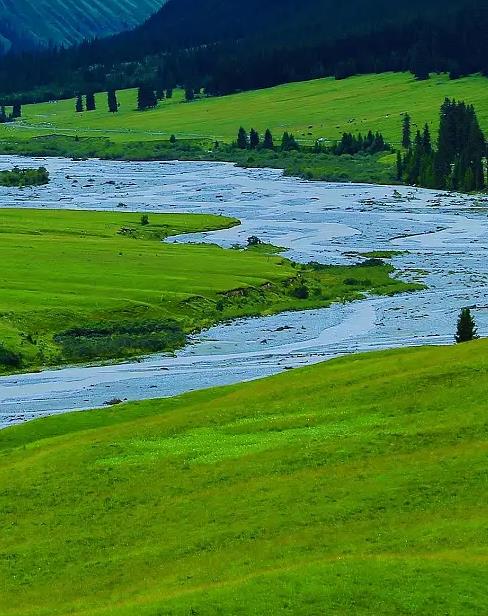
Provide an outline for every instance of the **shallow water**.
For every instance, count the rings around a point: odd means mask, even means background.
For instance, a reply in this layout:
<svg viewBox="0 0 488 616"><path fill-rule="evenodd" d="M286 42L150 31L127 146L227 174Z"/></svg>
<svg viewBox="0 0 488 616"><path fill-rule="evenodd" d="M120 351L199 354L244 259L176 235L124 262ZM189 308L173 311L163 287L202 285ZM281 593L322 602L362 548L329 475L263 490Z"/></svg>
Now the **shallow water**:
<svg viewBox="0 0 488 616"><path fill-rule="evenodd" d="M172 238L168 241L209 241L225 246L245 242L250 234L288 249L285 255L302 262L349 263L358 260L349 253L383 249L409 251L392 261L407 279L422 279L429 285L428 291L389 298L373 298L347 305L338 304L326 309L243 320L212 328L198 336L174 357L156 355L139 362L100 367L78 367L0 378L0 426L66 410L94 408L115 397L130 400L168 396L200 388L248 380L352 352L419 344L447 344L452 342L457 314L462 306L473 306L481 335L488 335L488 200L417 189L362 185L315 183L284 177L276 170L246 170L219 163L147 163L100 161L75 162L65 159L20 159L16 157L0 157L0 169L44 164L53 175L48 187L17 189L0 188L0 207L119 209L122 202L126 211L219 213L240 218L242 225L229 230Z"/></svg>

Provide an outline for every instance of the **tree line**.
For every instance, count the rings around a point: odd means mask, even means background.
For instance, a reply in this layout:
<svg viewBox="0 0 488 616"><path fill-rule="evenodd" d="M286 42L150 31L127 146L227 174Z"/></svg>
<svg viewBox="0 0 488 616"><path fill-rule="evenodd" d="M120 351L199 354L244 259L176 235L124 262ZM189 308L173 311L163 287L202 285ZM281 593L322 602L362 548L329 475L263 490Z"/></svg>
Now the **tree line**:
<svg viewBox="0 0 488 616"><path fill-rule="evenodd" d="M391 146L386 142L382 134L378 132L374 133L370 130L364 138L361 133L356 136L351 133L343 133L341 140L332 146L331 151L333 154L340 155L346 154L353 155L360 153L373 154L383 151L387 151L391 150Z"/></svg>
<svg viewBox="0 0 488 616"><path fill-rule="evenodd" d="M412 71L418 79L427 79L430 72L448 72L453 79L476 72L488 73L488 7L482 2L459 11L446 10L434 18L426 9L419 18L408 17L409 11L397 12L400 16L390 22L380 19L367 18L363 25L352 19L353 24L333 32L317 26L333 18L317 1L313 5L320 13L315 21L296 18L294 24L281 28L273 24L271 8L284 2L275 2L258 9L269 17L252 28L243 28L242 24L233 21L236 36L225 36L225 22L214 24L202 16L202 23L194 23L186 16L180 15L193 29L187 32L178 30L179 43L173 39L174 33L167 31L163 22L155 18L132 32L98 41L88 42L69 49L50 49L43 52L8 55L0 60L0 94L24 93L23 102L69 97L80 91L99 91L132 87L145 83L159 90L180 86L194 92L204 89L209 94L215 95L273 86L282 83L331 76L341 79L356 74L391 71ZM168 3L162 14L183 9L183 3ZM309 0L303 3L305 8L312 4ZM372 15L381 15L379 9Z"/></svg>
<svg viewBox="0 0 488 616"><path fill-rule="evenodd" d="M361 133L354 135L350 133L344 133L339 141L333 143L329 146L324 145L324 140L317 140L313 146L307 149L314 153L328 153L340 156L346 154L353 155L361 153L368 154L375 154L382 151L390 151L391 147L385 140L381 133L369 131L364 138ZM281 139L277 145L275 145L275 140L269 128L265 132L263 137L252 127L249 134L244 127L240 127L237 136L234 146L243 150L249 149L254 150L258 149L288 151L297 151L303 148L297 141L292 133L285 131L282 135Z"/></svg>
<svg viewBox="0 0 488 616"><path fill-rule="evenodd" d="M446 98L440 109L439 131L436 147L434 147L428 125L425 126L422 132L418 130L412 140L411 121L409 114L404 115L402 131L402 143L406 153L397 152L397 179L409 184L438 189L444 189L467 192L484 190L486 183L485 160L487 150L485 137L480 127L474 106Z"/></svg>

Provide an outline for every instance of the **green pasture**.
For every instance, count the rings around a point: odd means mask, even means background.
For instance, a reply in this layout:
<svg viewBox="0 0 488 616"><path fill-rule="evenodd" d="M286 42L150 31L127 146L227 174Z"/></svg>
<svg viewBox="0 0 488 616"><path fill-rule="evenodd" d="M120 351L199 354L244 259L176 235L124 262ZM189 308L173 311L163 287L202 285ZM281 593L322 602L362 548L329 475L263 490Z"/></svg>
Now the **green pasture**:
<svg viewBox="0 0 488 616"><path fill-rule="evenodd" d="M356 76L341 81L330 78L282 85L272 88L221 97L205 98L189 103L183 102L183 92L176 89L173 99L161 102L156 110L136 112L136 90L119 91L120 111L114 115L107 112L106 93L97 94L97 111L75 114L75 100L70 100L24 106L22 124L0 126L0 138L26 139L36 135L57 134L88 136L106 136L115 141L141 141L167 138L172 134L185 139L234 140L240 124L248 129L253 127L262 132L269 127L278 139L285 130L293 132L300 141L312 143L316 138L337 139L344 131L353 132L381 131L390 142L396 145L400 140L402 114L410 112L415 126L422 127L427 122L436 131L439 108L445 97L452 97L475 105L483 128L488 132L488 119L487 78L476 75L452 81L445 75L433 75L429 81L416 81L410 73L388 73L376 75Z"/></svg>
<svg viewBox="0 0 488 616"><path fill-rule="evenodd" d="M421 348L353 356L252 383L188 394L172 399L128 404L105 410L57 416L0 431L0 613L4 616L185 616L192 615L473 616L488 613L487 440L488 343L483 341L444 348Z"/></svg>

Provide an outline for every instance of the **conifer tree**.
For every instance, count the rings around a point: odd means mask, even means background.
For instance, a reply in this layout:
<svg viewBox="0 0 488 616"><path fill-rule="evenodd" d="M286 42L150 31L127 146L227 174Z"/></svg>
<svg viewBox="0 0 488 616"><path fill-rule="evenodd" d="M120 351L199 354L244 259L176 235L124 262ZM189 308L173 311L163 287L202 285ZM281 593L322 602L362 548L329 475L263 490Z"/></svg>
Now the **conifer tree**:
<svg viewBox="0 0 488 616"><path fill-rule="evenodd" d="M407 112L403 118L402 125L402 145L405 149L409 149L412 145L411 136L411 120L410 116Z"/></svg>
<svg viewBox="0 0 488 616"><path fill-rule="evenodd" d="M116 92L114 89L108 90L107 97L108 109L110 113L117 113L119 108Z"/></svg>
<svg viewBox="0 0 488 616"><path fill-rule="evenodd" d="M457 324L457 329L455 339L456 342L459 343L467 342L478 338L477 328L473 317L469 308L463 308L459 316Z"/></svg>
<svg viewBox="0 0 488 616"><path fill-rule="evenodd" d="M75 106L77 114L78 113L80 113L84 111L84 107L82 95L80 93L77 97L76 102L76 106Z"/></svg>
<svg viewBox="0 0 488 616"><path fill-rule="evenodd" d="M167 88L166 91L166 99L171 99L173 96L173 89L171 88Z"/></svg>
<svg viewBox="0 0 488 616"><path fill-rule="evenodd" d="M248 137L246 132L244 128L242 127L241 126L238 132L237 143L237 147L240 149L247 149L248 145Z"/></svg>
<svg viewBox="0 0 488 616"><path fill-rule="evenodd" d="M282 142L281 147L282 151L286 151L297 150L299 149L298 143L296 141L293 135L294 134L290 134L286 131L285 131L282 138Z"/></svg>
<svg viewBox="0 0 488 616"><path fill-rule="evenodd" d="M96 109L96 105L95 96L93 92L90 92L86 94L86 111L93 111Z"/></svg>
<svg viewBox="0 0 488 616"><path fill-rule="evenodd" d="M250 132L249 140L249 144L251 149L255 149L259 146L260 140L259 134L252 128Z"/></svg>
<svg viewBox="0 0 488 616"><path fill-rule="evenodd" d="M274 149L273 137L271 132L270 129L266 129L263 141L263 148L268 149Z"/></svg>
<svg viewBox="0 0 488 616"><path fill-rule="evenodd" d="M12 118L16 119L21 117L22 115L22 108L20 103L18 102L17 102L13 104L12 114Z"/></svg>
<svg viewBox="0 0 488 616"><path fill-rule="evenodd" d="M432 144L429 127L427 123L426 123L424 127L422 138L422 144L423 152L426 154L431 154L432 150Z"/></svg>
<svg viewBox="0 0 488 616"><path fill-rule="evenodd" d="M144 84L139 87L137 100L138 102L138 110L142 111L156 107L158 102L153 88L146 84Z"/></svg>
<svg viewBox="0 0 488 616"><path fill-rule="evenodd" d="M185 90L185 99L187 102L191 102L192 101L195 99L195 93L193 88L189 87L188 86Z"/></svg>

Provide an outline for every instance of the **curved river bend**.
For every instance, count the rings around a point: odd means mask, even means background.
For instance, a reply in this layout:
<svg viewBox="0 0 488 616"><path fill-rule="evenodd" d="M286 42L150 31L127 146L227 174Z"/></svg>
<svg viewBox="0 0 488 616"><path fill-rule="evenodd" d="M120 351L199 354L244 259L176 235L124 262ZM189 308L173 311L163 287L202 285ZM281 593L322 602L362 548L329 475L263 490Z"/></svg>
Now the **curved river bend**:
<svg viewBox="0 0 488 616"><path fill-rule="evenodd" d="M307 182L285 177L277 170L244 170L229 164L89 161L75 162L65 159L30 159L0 156L0 170L18 166L47 166L52 176L50 186L23 190L0 188L0 207L116 209L122 201L132 211L219 213L239 218L243 225L229 230L174 238L169 241L207 241L229 246L254 234L271 243L289 248L284 255L302 262L345 263L357 260L348 253L382 249L409 251L392 262L408 279L418 279L420 274L430 288L423 292L387 298L375 298L325 309L238 321L207 330L174 356L155 355L141 361L101 367L76 367L0 378L0 426L58 412L99 407L113 397L132 400L168 396L196 389L253 379L352 352L417 344L447 344L452 341L457 313L462 306L473 305L481 334L488 335L488 200L410 188Z"/></svg>

